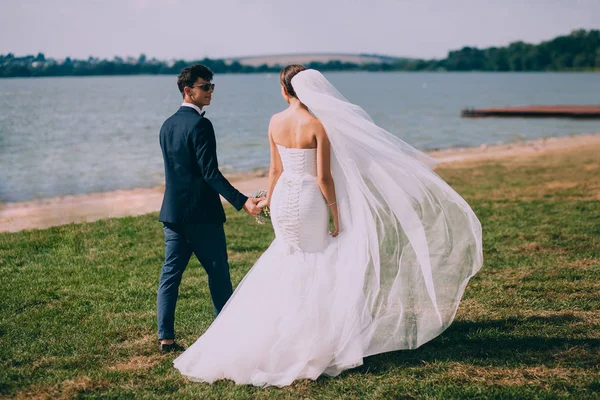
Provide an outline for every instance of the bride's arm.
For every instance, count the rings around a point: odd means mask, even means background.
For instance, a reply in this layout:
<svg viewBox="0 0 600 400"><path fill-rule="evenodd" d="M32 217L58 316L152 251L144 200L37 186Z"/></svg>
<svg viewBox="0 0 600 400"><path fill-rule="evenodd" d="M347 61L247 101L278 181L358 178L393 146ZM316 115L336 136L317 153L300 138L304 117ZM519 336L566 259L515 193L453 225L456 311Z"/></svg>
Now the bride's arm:
<svg viewBox="0 0 600 400"><path fill-rule="evenodd" d="M315 135L317 142L317 170L319 186L332 215L334 226L333 237L337 236L339 232L339 221L338 208L335 191L335 187L331 171L330 160L331 154L330 143L324 128L320 122L315 124Z"/></svg>
<svg viewBox="0 0 600 400"><path fill-rule="evenodd" d="M280 155L272 136L271 124L270 122L268 135L270 144L270 163L268 184L267 195L267 200L266 205L270 206L273 191L276 184L283 170Z"/></svg>

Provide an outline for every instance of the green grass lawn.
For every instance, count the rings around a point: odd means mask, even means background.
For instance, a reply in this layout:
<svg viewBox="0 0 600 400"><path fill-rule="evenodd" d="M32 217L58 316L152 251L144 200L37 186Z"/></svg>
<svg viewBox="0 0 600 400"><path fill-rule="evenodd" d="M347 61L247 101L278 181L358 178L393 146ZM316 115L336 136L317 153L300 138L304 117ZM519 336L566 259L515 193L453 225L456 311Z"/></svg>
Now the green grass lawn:
<svg viewBox="0 0 600 400"><path fill-rule="evenodd" d="M212 385L188 382L172 366L173 354L162 355L157 350L155 309L156 289L163 257L163 233L156 214L0 235L0 274L2 293L0 300L0 396L28 398L150 398L277 399L506 398L600 398L600 159L597 148L570 154L559 154L519 160L442 167L439 172L472 206L483 224L485 265L477 276L470 282L453 325L442 335L416 350L388 353L367 358L364 365L333 379L324 377L316 381L300 381L285 389L238 386L225 380ZM212 323L213 315L205 273L194 258L184 276L176 318L176 330L182 343L189 346ZM232 277L236 286L273 237L270 226L257 226L248 216L228 209L227 231Z"/></svg>

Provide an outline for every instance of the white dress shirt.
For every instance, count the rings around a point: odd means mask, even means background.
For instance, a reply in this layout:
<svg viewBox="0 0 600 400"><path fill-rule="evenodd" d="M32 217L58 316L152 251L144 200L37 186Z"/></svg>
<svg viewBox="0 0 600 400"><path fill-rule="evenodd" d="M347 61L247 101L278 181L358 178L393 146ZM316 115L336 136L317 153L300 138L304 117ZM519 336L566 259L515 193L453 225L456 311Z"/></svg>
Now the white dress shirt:
<svg viewBox="0 0 600 400"><path fill-rule="evenodd" d="M194 109L201 115L205 114L204 113L199 107L194 104L190 103L184 101L181 106L183 106L190 107Z"/></svg>

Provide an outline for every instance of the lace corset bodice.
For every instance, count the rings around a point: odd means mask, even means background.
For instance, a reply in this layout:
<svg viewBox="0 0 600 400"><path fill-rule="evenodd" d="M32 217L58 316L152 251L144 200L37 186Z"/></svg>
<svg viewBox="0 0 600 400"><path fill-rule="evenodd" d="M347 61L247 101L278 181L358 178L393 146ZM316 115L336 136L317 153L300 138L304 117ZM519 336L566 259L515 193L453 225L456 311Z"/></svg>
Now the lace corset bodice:
<svg viewBox="0 0 600 400"><path fill-rule="evenodd" d="M289 148L279 145L277 145L283 166L284 173L295 175L310 175L316 178L317 174L317 163L316 159L317 153L316 149L309 149Z"/></svg>
<svg viewBox="0 0 600 400"><path fill-rule="evenodd" d="M328 210L316 179L317 175L317 149L309 149L287 148L283 146L277 145L283 166L283 171L275 187L271 202L271 211L272 221L276 237L289 247L293 249L305 252L317 252L323 250L328 242Z"/></svg>

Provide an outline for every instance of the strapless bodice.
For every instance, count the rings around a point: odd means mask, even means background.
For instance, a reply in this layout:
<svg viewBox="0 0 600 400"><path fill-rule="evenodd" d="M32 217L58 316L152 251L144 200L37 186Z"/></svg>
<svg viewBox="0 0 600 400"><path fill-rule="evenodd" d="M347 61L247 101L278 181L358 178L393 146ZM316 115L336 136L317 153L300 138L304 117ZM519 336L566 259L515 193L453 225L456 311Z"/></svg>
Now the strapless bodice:
<svg viewBox="0 0 600 400"><path fill-rule="evenodd" d="M316 178L317 174L317 148L304 149L296 148L289 148L279 145L277 145L282 162L283 170L286 175L310 175Z"/></svg>

